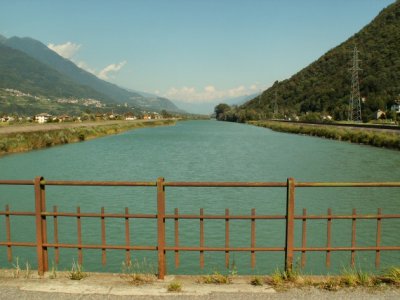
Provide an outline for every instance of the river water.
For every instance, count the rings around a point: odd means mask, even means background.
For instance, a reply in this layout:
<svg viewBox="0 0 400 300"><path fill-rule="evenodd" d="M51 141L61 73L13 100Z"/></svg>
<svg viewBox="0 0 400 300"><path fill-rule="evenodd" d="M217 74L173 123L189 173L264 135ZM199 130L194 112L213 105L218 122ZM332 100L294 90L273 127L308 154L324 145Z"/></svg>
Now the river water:
<svg viewBox="0 0 400 300"><path fill-rule="evenodd" d="M153 181L164 176L166 181L271 181L284 182L289 176L299 181L400 181L400 153L396 151L311 137L274 132L268 129L241 124L209 121L178 122L175 126L139 129L82 143L71 144L25 153L6 156L0 159L0 179L31 179L39 175L49 180L74 180ZM231 214L250 214L252 208L256 208L256 214L285 214L286 189L279 188L178 188L166 187L166 212L171 215L176 207L183 214L198 214L201 207L205 214L224 214L227 207ZM103 206L106 212L123 213L126 206L130 213L156 213L156 190L152 187L61 187L47 186L46 191L47 209L51 210L56 204L59 211L75 212L78 205L82 212L99 212ZM353 207L361 214L374 213L381 207L384 213L400 213L399 188L297 188L296 193L296 214L301 214L304 207L308 214L325 214L328 208L332 208L333 214L351 214ZM199 252L180 252L180 268L174 268L174 252L167 252L168 273L188 274L217 271L225 272L223 252L205 252L205 270L199 270ZM267 273L283 267L283 252L256 253L256 270L250 269L250 253L232 251L229 264L234 264L239 274L256 273ZM285 223L281 220L258 220L256 224L256 247L284 247ZM0 208L9 203L11 210L34 210L33 186L0 186ZM311 252L307 254L305 273L338 272L349 265L350 254L345 252L332 252L330 269L325 268L325 252ZM119 272L126 253L120 250L107 250L107 266L101 266L101 250L83 250L84 266L87 270ZM131 241L133 245L156 245L156 219L136 219L130 221ZM11 216L11 237L13 241L35 241L34 218ZM222 247L225 242L225 220L204 220L205 246ZM249 247L251 226L248 220L230 220L230 243L232 247ZM180 220L179 236L181 246L199 246L199 220ZM309 220L307 224L307 246L326 246L327 221ZM332 220L332 246L351 246L351 220ZM376 220L357 220L357 246L375 246ZM84 243L101 244L101 224L99 219L82 218L82 239ZM64 243L77 243L76 218L59 217L59 242ZM400 220L384 219L382 223L382 245L399 245ZM124 244L124 219L106 219L106 241L111 244ZM14 264L17 256L21 265L28 261L34 268L36 249L13 247ZM149 270L156 261L157 252L137 251L130 254ZM356 265L365 270L373 270L375 252L357 252ZM77 254L77 249L61 249L59 270L69 269ZM399 251L386 251L381 254L381 268L398 263L400 256ZM166 220L167 245L174 245L174 220ZM295 246L301 246L301 221L295 221ZM2 267L9 267L6 247L0 247L0 262ZM6 241L5 217L0 217L0 241ZM49 242L53 241L52 232L52 218L48 218ZM50 250L50 265L54 259L54 250ZM300 254L296 252L295 262L299 264Z"/></svg>

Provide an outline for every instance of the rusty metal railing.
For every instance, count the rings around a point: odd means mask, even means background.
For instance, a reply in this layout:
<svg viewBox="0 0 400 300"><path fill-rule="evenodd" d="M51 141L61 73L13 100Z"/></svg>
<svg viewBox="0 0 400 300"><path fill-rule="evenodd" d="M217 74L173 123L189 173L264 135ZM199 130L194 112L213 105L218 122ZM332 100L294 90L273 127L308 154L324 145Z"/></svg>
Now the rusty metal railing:
<svg viewBox="0 0 400 300"><path fill-rule="evenodd" d="M351 215L334 215L330 207L325 215L308 215L305 208L302 215L295 215L295 194L296 188L328 187L351 187L360 188L373 187L400 188L400 182L324 182L297 182L291 177L285 182L165 182L164 178L149 182L79 181L48 181L41 177L37 177L33 180L0 180L0 185L33 185L35 193L35 208L34 212L18 211L11 211L7 203L4 211L0 211L0 215L5 216L6 241L0 241L0 246L7 247L7 260L12 261L12 247L36 247L38 272L41 276L49 269L48 260L48 248L54 248L55 262L59 263L59 248L72 248L78 250L78 262L82 265L83 255L83 249L97 249L102 251L102 263L106 265L106 249L124 250L126 254L126 262L130 261L130 251L144 250L157 251L158 261L158 278L163 279L166 273L166 251L173 251L175 255L175 266L179 267L180 261L179 252L184 251L198 251L200 255L200 267L204 268L204 252L208 251L225 252L225 265L229 267L230 252L250 252L251 268L256 266L256 252L279 251L285 254L284 262L286 271L292 269L294 253L301 252L301 266L305 267L306 257L306 252L326 252L326 267L330 266L331 253L335 251L351 251L351 265L354 266L356 251L375 251L375 266L379 268L381 251L400 251L400 245L381 246L382 226L382 219L400 219L400 214L383 214L379 207L376 214L359 215L354 208ZM273 188L287 188L286 213L283 215L257 215L254 207L249 215L231 215L227 208L224 215L206 215L202 207L198 215L188 214L179 214L178 208L174 209L174 214L166 214L166 187L212 187L233 188L244 187ZM53 211L46 210L46 186L98 186L152 187L157 189L157 214L132 214L126 207L124 213L106 213L103 206L100 213L83 213L78 206L76 212L59 212L57 206L53 206ZM285 247L256 247L256 220L285 220ZM157 220L157 245L139 245L133 246L130 239L129 219L140 219L140 218ZM11 229L10 216L18 216L35 217L36 242L16 242L11 240ZM210 247L204 245L204 221L213 219L225 220L225 247ZM331 227L333 219L352 219L351 246L347 247L332 247ZM179 242L179 222L183 219L199 219L200 242L198 246L181 246ZM231 247L230 242L230 220L249 220L251 224L249 247ZM375 246L356 246L356 225L358 219L376 219L377 223ZM307 220L327 220L326 247L307 247ZM83 244L81 218L101 218L101 244ZM106 244L106 220L110 218L125 219L125 245ZM76 218L77 230L77 243L59 243L58 234L58 217ZM166 220L174 220L174 246L166 244ZM294 247L295 220L301 221L301 247ZM53 218L53 243L48 243L47 228L47 218Z"/></svg>

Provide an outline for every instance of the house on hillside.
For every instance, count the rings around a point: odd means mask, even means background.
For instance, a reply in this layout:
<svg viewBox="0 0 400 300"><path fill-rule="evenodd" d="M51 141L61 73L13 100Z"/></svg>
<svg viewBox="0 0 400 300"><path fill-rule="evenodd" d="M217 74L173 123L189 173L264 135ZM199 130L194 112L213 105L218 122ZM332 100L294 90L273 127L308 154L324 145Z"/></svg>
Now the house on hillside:
<svg viewBox="0 0 400 300"><path fill-rule="evenodd" d="M396 103L391 106L391 111L393 111L397 113L398 114L400 114L400 101L397 101Z"/></svg>
<svg viewBox="0 0 400 300"><path fill-rule="evenodd" d="M379 109L375 112L375 119L377 120L382 119L386 119L386 113L383 111Z"/></svg>
<svg viewBox="0 0 400 300"><path fill-rule="evenodd" d="M48 121L51 117L51 115L47 113L42 113L35 116L35 121L36 121L41 124L44 123L48 122Z"/></svg>
<svg viewBox="0 0 400 300"><path fill-rule="evenodd" d="M69 115L63 114L65 115L61 115L56 118L58 121L59 122L71 121L72 119Z"/></svg>
<svg viewBox="0 0 400 300"><path fill-rule="evenodd" d="M152 119L162 119L162 117L159 113L155 112L153 112L152 117L151 115Z"/></svg>
<svg viewBox="0 0 400 300"><path fill-rule="evenodd" d="M105 116L104 115L100 113L96 113L95 118L96 121L104 120L105 118Z"/></svg>
<svg viewBox="0 0 400 300"><path fill-rule="evenodd" d="M150 120L151 119L151 115L145 114L143 116L144 121L145 120Z"/></svg>
<svg viewBox="0 0 400 300"><path fill-rule="evenodd" d="M10 116L4 115L6 116L0 117L0 122L11 122L15 120L16 119L12 116Z"/></svg>
<svg viewBox="0 0 400 300"><path fill-rule="evenodd" d="M124 115L125 119L125 120L132 121L130 120L135 120L137 119L132 112L129 112Z"/></svg>

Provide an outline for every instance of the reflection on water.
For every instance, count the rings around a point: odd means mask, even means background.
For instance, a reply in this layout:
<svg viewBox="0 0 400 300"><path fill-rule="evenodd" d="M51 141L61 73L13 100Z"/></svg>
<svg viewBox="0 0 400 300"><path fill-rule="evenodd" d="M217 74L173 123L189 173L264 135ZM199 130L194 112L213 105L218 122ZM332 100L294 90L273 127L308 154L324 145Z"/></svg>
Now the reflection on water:
<svg viewBox="0 0 400 300"><path fill-rule="evenodd" d="M168 181L284 181L289 176L301 181L400 181L400 152L309 137L278 133L252 126L211 121L180 122L174 127L146 128L81 143L3 157L0 161L0 179L32 179L39 174L50 180L96 180L153 181L162 176ZM225 208L230 208L230 214L250 214L252 208L256 208L256 214L285 214L286 189L280 188L178 188L166 187L166 212L171 215L177 207L180 214L198 214L201 207L205 214L225 214ZM56 204L59 211L75 212L78 205L82 212L100 212L103 206L106 212L121 213L128 207L130 213L156 213L156 191L154 187L63 187L47 186L46 191L47 210L52 210ZM400 213L399 188L375 188L296 188L296 214L300 215L305 207L308 214L325 214L330 207L334 214L350 214L354 207L359 214L375 213L380 206L384 213ZM284 220L257 220L256 225L256 247L284 247ZM28 211L34 208L33 187L13 186L0 186L0 207L10 203L10 209ZM87 270L120 272L126 251L107 251L107 266L101 266L101 250L84 250L84 265ZM156 245L156 220L148 219L130 220L130 238L133 245ZM11 237L13 241L35 241L34 218L11 216ZM167 252L168 273L199 273L199 252L180 252L181 265L177 270L174 266L174 252ZM205 246L225 246L225 220L204 220ZM251 226L249 220L230 220L230 246L249 247ZM180 220L179 225L180 246L200 246L199 220ZM327 220L307 220L307 246L326 246ZM283 266L283 252L262 253L257 252L255 273L266 273ZM351 246L351 220L336 220L332 220L332 246ZM357 246L375 246L376 220L357 220ZM84 243L101 244L101 219L82 218L82 239ZM111 244L125 244L125 219L106 219L106 241ZM59 243L76 243L77 223L76 218L58 217ZM394 245L398 242L399 220L382 220L382 245ZM325 273L325 253L306 253L306 272ZM205 272L224 270L225 252L205 252ZM230 261L236 265L240 274L250 273L250 253L230 253ZM331 256L331 273L340 270L350 262L350 252L333 252ZM34 265L36 249L12 247L13 255ZM367 269L373 269L375 252L357 253L357 265ZM69 269L73 257L77 258L77 250L62 249L59 270ZM399 252L382 252L381 260L382 268L400 260ZM132 251L132 259L145 257L151 262L156 262L157 253L149 251ZM174 220L166 220L167 245L174 245ZM295 222L295 247L301 246L301 219ZM7 247L0 247L0 264L7 267ZM53 219L48 217L48 241L53 242ZM6 236L3 224L0 228L0 239L5 242ZM301 253L296 253L295 260L299 264ZM55 252L50 249L50 264ZM3 215L0 222L5 225Z"/></svg>

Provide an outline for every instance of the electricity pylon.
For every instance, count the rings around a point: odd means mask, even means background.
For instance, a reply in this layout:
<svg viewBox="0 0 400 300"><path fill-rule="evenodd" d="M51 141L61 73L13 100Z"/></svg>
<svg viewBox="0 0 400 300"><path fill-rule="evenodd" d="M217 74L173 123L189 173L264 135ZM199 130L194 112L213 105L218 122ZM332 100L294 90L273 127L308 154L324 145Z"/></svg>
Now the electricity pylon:
<svg viewBox="0 0 400 300"><path fill-rule="evenodd" d="M349 104L348 119L349 121L360 122L362 121L361 110L361 101L359 85L359 80L358 73L361 69L359 67L358 51L356 45L354 47L352 61L352 67L350 70L352 75L351 94Z"/></svg>

